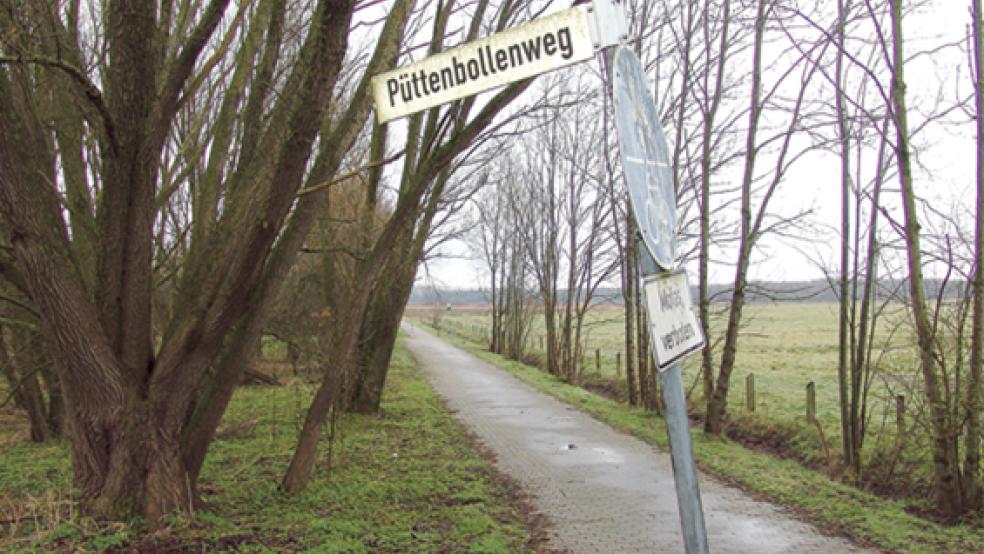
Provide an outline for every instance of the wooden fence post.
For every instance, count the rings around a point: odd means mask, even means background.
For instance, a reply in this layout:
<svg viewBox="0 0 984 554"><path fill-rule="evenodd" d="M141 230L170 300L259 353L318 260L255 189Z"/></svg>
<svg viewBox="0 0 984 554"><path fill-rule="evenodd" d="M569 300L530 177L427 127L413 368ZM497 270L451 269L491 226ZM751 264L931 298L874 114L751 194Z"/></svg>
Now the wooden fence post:
<svg viewBox="0 0 984 554"><path fill-rule="evenodd" d="M616 355L616 377L620 378L621 376L621 352L617 352Z"/></svg>
<svg viewBox="0 0 984 554"><path fill-rule="evenodd" d="M749 373L746 379L746 406L749 412L755 412L755 387L754 374Z"/></svg>
<svg viewBox="0 0 984 554"><path fill-rule="evenodd" d="M595 355L596 367L596 373L600 373L601 367L601 358L600 349L596 349Z"/></svg>
<svg viewBox="0 0 984 554"><path fill-rule="evenodd" d="M806 409L807 420L811 423L816 420L816 402L815 383L811 381L806 387L806 400L807 404Z"/></svg>

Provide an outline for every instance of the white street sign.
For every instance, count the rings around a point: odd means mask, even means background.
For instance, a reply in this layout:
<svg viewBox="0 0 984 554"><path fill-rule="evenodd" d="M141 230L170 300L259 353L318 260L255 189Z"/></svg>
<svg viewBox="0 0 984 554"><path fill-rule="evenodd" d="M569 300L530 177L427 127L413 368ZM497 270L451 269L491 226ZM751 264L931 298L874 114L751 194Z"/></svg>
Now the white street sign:
<svg viewBox="0 0 984 554"><path fill-rule="evenodd" d="M526 78L591 58L595 51L589 28L586 6L576 6L528 23L429 57L419 62L373 77L372 86L378 121L381 123Z"/></svg>
<svg viewBox="0 0 984 554"><path fill-rule="evenodd" d="M703 347L705 343L703 332L692 307L691 294L686 272L680 269L679 271L660 273L646 277L644 289L651 329L651 335L658 368L661 372L685 356Z"/></svg>

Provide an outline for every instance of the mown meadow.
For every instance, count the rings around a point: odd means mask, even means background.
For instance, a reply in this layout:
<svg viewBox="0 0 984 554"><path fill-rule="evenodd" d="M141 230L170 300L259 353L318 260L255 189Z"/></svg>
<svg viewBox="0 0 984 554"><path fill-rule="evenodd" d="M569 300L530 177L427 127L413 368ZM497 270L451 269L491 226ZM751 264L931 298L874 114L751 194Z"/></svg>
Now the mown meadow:
<svg viewBox="0 0 984 554"><path fill-rule="evenodd" d="M746 306L729 404L733 418L748 415L778 424L806 418L806 385L814 381L816 392L816 414L828 440L835 443L840 436L837 382L837 305L823 303L785 303L781 304L754 304ZM883 315L885 328L875 341L875 356L880 370L871 375L870 402L872 424L881 426L884 418L887 432L895 426L895 396L900 395L914 396L912 389L918 383L911 337L900 318L905 316L900 307ZM621 308L607 305L590 310L582 332L584 353L579 374L583 382L592 385L609 381L614 396L624 399L624 326ZM459 310L441 313L438 320L442 326L470 339L481 341L487 332L488 316L484 310ZM699 413L703 408L703 391L699 382L700 354L694 354L685 359L684 368L692 408ZM534 319L526 341L526 352L534 359L542 355L543 334L542 319ZM753 414L746 405L746 377L754 373L755 403ZM715 318L711 323L711 338L720 333L723 322ZM433 315L422 318L434 322Z"/></svg>

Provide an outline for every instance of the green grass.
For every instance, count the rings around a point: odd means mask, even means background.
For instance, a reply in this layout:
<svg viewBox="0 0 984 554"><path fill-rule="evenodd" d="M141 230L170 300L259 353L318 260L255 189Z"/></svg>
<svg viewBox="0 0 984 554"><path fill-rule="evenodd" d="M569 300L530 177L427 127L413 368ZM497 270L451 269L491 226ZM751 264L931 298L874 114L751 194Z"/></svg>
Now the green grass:
<svg viewBox="0 0 984 554"><path fill-rule="evenodd" d="M814 465L825 462L822 443L814 426L806 421L806 385L815 382L817 417L834 457L841 441L837 375L838 353L837 305L828 303L783 303L779 304L749 304L744 309L736 362L730 381L729 412L733 429L747 436L782 436L798 459ZM921 414L920 376L912 338L904 325L906 314L902 306L890 306L885 310L874 342L876 367L870 388L867 447L863 453L866 462L890 456L896 447L895 396L906 395L908 409L903 421L906 426L901 457L894 474L905 483L887 487L894 490L907 489L918 497L928 490L931 474L928 439L924 431L925 416ZM625 399L624 366L624 338L622 307L597 307L589 312L582 335L586 353L581 378L585 384L608 384L617 397ZM454 312L441 314L441 325L468 339L479 340L490 321L484 312ZM702 414L705 402L699 379L699 354L684 360L684 379L694 413ZM526 352L542 359L543 317L536 317L531 325ZM748 374L754 374L756 403L754 414L745 408L745 385ZM725 322L720 312L710 319L711 339L721 336ZM596 350L600 356L601 366L596 368Z"/></svg>
<svg viewBox="0 0 984 554"><path fill-rule="evenodd" d="M402 347L395 353L380 416L347 415L341 423L341 443L336 445L330 473L325 448L308 490L291 498L276 490L290 457L299 424L314 387L298 383L277 387L246 387L239 389L220 430L224 437L213 443L200 484L207 509L173 518L164 529L151 533L139 522L101 525L77 516L71 496L70 471L65 444L33 446L22 439L27 435L15 425L0 427L0 446L0 520L18 519L17 523L0 523L0 551L98 551L116 547L154 546L209 551L248 552L312 551L323 552L527 552L530 535L514 489L472 447L469 440L421 376Z"/></svg>
<svg viewBox="0 0 984 554"><path fill-rule="evenodd" d="M818 416L824 424L838 422L837 381L837 306L833 304L788 304L751 304L745 307L735 370L732 375L733 391L743 394L745 377L750 373L756 374L757 412L765 417L785 418L804 414L805 385L816 381ZM587 353L584 368L587 373L595 373L595 352L599 349L601 356L600 376L611 378L616 377L616 355L624 351L624 327L622 309L605 307L590 310L582 334ZM876 354L885 349L879 368L896 373L906 369L914 370L912 340L902 329L891 333L889 321L894 325L904 314L896 307L884 317L885 324L876 339ZM473 328L486 329L490 320L485 313L452 312L441 316L442 325L455 324L455 330L464 336L478 338ZM538 316L533 322L527 343L527 351L536 354L542 352L543 318ZM884 380L877 379L872 392L879 398L893 398L899 387L887 389ZM689 384L697 379L698 356L690 356L684 367ZM710 323L712 338L721 335L725 321L720 317L713 317ZM702 392L698 386L694 391L699 396ZM624 357L620 367L624 371Z"/></svg>
<svg viewBox="0 0 984 554"><path fill-rule="evenodd" d="M728 439L711 440L695 429L692 433L695 455L702 468L724 480L735 484L754 495L789 506L820 528L852 537L859 542L893 552L981 552L984 544L984 529L967 525L949 526L940 525L910 514L907 510L913 502L885 499L831 480L823 474L806 468L796 462L779 460L768 454L750 450ZM664 422L655 414L598 396L580 387L569 385L542 371L488 352L474 342L442 333L444 337L484 359L502 368L535 387L590 414L615 428L662 448L667 448Z"/></svg>

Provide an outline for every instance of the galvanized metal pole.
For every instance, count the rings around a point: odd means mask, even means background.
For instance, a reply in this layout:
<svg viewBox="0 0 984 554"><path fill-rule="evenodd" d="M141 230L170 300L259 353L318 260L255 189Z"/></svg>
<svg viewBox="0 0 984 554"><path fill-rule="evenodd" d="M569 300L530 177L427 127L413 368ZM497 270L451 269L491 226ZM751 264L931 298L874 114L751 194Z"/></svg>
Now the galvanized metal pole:
<svg viewBox="0 0 984 554"><path fill-rule="evenodd" d="M660 373L661 392L666 409L664 415L670 447L679 514L686 554L708 554L708 546L706 529L689 425L689 420L682 376L682 367L679 361ZM661 272L647 250L640 245L639 249L641 272L644 276Z"/></svg>
<svg viewBox="0 0 984 554"><path fill-rule="evenodd" d="M701 498L693 453L682 375L681 363L675 363L668 369L660 373L662 395L666 407L665 418L669 440L678 506L685 548L688 554L708 554L707 538Z"/></svg>

